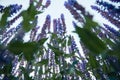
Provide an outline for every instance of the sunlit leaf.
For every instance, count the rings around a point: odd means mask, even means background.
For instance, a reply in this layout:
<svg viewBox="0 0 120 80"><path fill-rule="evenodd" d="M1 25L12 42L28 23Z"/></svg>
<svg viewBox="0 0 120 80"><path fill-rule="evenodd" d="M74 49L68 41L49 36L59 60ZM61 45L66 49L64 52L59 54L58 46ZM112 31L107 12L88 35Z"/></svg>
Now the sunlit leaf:
<svg viewBox="0 0 120 80"><path fill-rule="evenodd" d="M84 28L79 28L81 27L76 26L76 33L79 35L80 39L85 45L89 50L96 54L98 54L102 52L106 49L106 47L105 43L96 36L96 34L95 34L89 30Z"/></svg>
<svg viewBox="0 0 120 80"><path fill-rule="evenodd" d="M29 7L26 11L25 9L21 14L23 17L23 24L22 22L23 26L23 29L27 32L31 30L34 26L35 24L34 23L32 24L29 22L32 21L34 22L35 16L40 13L42 12L37 11L34 5L32 4L31 3Z"/></svg>
<svg viewBox="0 0 120 80"><path fill-rule="evenodd" d="M84 28L89 29L91 29L98 26L98 23L95 22L90 18L86 16L85 15L86 24L85 22Z"/></svg>

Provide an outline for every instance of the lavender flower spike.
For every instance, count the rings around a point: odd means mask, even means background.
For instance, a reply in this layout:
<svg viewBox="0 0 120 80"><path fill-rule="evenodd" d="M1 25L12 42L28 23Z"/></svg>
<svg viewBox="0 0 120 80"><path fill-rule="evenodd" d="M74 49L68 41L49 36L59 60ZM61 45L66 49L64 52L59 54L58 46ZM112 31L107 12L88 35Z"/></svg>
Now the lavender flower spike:
<svg viewBox="0 0 120 80"><path fill-rule="evenodd" d="M48 0L47 1L44 7L46 8L52 3L50 2L52 1Z"/></svg>
<svg viewBox="0 0 120 80"><path fill-rule="evenodd" d="M103 25L111 32L115 35L119 37L120 37L120 32L117 31L113 28L106 24Z"/></svg>
<svg viewBox="0 0 120 80"><path fill-rule="evenodd" d="M68 0L68 2L69 4L74 5L76 1L77 0Z"/></svg>
<svg viewBox="0 0 120 80"><path fill-rule="evenodd" d="M64 15L65 14L61 14L61 18L63 27L63 30L66 31L66 27Z"/></svg>
<svg viewBox="0 0 120 80"><path fill-rule="evenodd" d="M120 2L120 0L111 0L109 1L116 2Z"/></svg>

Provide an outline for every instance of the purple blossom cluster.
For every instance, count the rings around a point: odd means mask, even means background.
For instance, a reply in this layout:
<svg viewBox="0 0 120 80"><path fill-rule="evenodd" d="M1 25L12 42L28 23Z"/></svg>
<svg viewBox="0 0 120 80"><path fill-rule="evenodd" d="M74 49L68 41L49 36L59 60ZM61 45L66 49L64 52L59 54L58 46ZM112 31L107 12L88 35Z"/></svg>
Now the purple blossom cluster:
<svg viewBox="0 0 120 80"><path fill-rule="evenodd" d="M42 26L41 33L39 33L36 40L38 41L39 40L46 37L47 32L50 32L51 18L50 15L48 15L46 17L45 23L43 24L43 27ZM37 33L34 31L35 33ZM36 30L34 29L34 30Z"/></svg>
<svg viewBox="0 0 120 80"><path fill-rule="evenodd" d="M77 47L76 43L73 36L71 38L71 49L73 52L76 51Z"/></svg>
<svg viewBox="0 0 120 80"><path fill-rule="evenodd" d="M46 33L46 29L47 29L49 33L50 31L51 18L49 14L48 16L47 14L45 22L43 25L41 33Z"/></svg>
<svg viewBox="0 0 120 80"><path fill-rule="evenodd" d="M64 4L65 6L70 12L74 17L74 18L80 22L84 23L84 21L81 15L75 10L73 6L70 6L72 5L68 2L65 2Z"/></svg>
<svg viewBox="0 0 120 80"><path fill-rule="evenodd" d="M102 10L102 9L107 11L109 15L110 15L117 19L118 21L120 18L120 13L119 15L120 11L120 7L117 8L116 6L107 2L99 1L99 0L95 2L100 6L101 10Z"/></svg>
<svg viewBox="0 0 120 80"><path fill-rule="evenodd" d="M10 15L12 15L18 12L22 7L22 5L14 4L9 6L10 8Z"/></svg>
<svg viewBox="0 0 120 80"><path fill-rule="evenodd" d="M120 32L117 31L113 28L106 24L104 24L105 27L116 36L120 37Z"/></svg>
<svg viewBox="0 0 120 80"><path fill-rule="evenodd" d="M37 26L33 28L30 35L30 41L35 41L35 38L38 31L40 27L38 26Z"/></svg>
<svg viewBox="0 0 120 80"><path fill-rule="evenodd" d="M11 41L17 40L19 41L23 41L23 36L24 38L25 33L22 27L22 22L20 22L20 23L17 27L11 28L11 25L17 20L21 17L21 14L17 14L19 15L15 16L12 20L8 21L6 26L7 26L5 30L1 30L0 28L0 30L2 33L2 39L0 39L0 43L5 46ZM6 51L2 51L2 53L0 49L0 69L4 67L3 63L5 63L5 65L8 64L12 63L12 71L11 75L19 76L23 75L20 73L22 73L18 68L17 70L18 66L17 66L19 63L22 68L24 65L25 60L18 61L18 55L17 58L13 58L16 56L14 55L11 56L12 53L9 52L8 54L7 49L4 50ZM49 32L50 32L51 19L50 15L47 15L45 23L43 25L41 32L42 33L37 36L37 34L36 34L39 29L39 26L37 26L37 19L34 20L36 21L31 22L34 24L34 28L31 31L30 38L31 40L29 41L36 41L36 38L35 37L41 36L43 38L42 36L46 37L46 33ZM17 13L22 7L21 5L14 4L9 6L10 8L10 16L11 16ZM50 4L51 3L50 0L47 0L46 5L45 3L45 8L47 8ZM9 80L8 76L4 75L4 79L3 77L2 79L0 74L0 79L3 80ZM4 12L4 10L6 7L0 5L0 12ZM28 64L27 62L27 68L25 69L32 69L31 66L32 68L31 64ZM64 16L62 16L63 20L63 24L64 22ZM31 2L29 3L34 3L32 2L34 1L30 0ZM40 0L38 1L42 3L42 0Z"/></svg>
<svg viewBox="0 0 120 80"><path fill-rule="evenodd" d="M14 24L16 20L18 20L21 16L21 14L19 14L16 16L11 20L7 22L7 28L8 28L13 24Z"/></svg>
<svg viewBox="0 0 120 80"><path fill-rule="evenodd" d="M97 35L103 39L110 39L114 41L117 41L119 39L117 37L119 36L116 36L112 33L109 31L108 30L108 29L101 27L100 28L101 30L99 34Z"/></svg>
<svg viewBox="0 0 120 80"><path fill-rule="evenodd" d="M47 0L44 6L45 8L50 7L48 6L52 3L51 2L50 0Z"/></svg>
<svg viewBox="0 0 120 80"><path fill-rule="evenodd" d="M66 31L66 26L65 21L64 14L61 14L61 18L55 19L53 21L53 32L62 36Z"/></svg>
<svg viewBox="0 0 120 80"><path fill-rule="evenodd" d="M91 6L92 8L93 9L97 11L105 18L109 20L112 24L116 25L116 27L120 28L120 21L119 21L114 18L112 17L114 16L108 15L110 14L106 11L102 10L96 6Z"/></svg>
<svg viewBox="0 0 120 80"><path fill-rule="evenodd" d="M120 0L111 0L109 1L116 2L118 2L116 3L120 2Z"/></svg>
<svg viewBox="0 0 120 80"><path fill-rule="evenodd" d="M18 34L20 31L19 31L21 27L21 23L16 28L11 28L9 30L6 30L3 32L2 39L1 40L4 45L7 45L8 42L11 38L13 36L13 34L16 34L15 37L17 39L19 38L19 40L21 39L22 40L23 37L23 34L22 33ZM22 35L22 37L20 38L21 35ZM18 37L19 36L19 37Z"/></svg>
<svg viewBox="0 0 120 80"><path fill-rule="evenodd" d="M83 57L78 49L78 48L73 36L70 36L71 40L70 38L71 42L71 44L69 48L69 51L71 54L75 54L72 52L74 52L78 54L80 58L82 58L80 63L78 60L77 59L77 58L73 56L71 59L72 62L77 61L78 61L77 63L76 62L77 69L85 74L85 79L89 79L90 78L90 74L87 70L86 72L87 65L86 67L87 63L85 59L84 57L83 59ZM84 45L81 47L85 50L83 51L87 50L88 51L85 47L83 48ZM86 54L86 53L87 52L83 53Z"/></svg>
<svg viewBox="0 0 120 80"><path fill-rule="evenodd" d="M85 15L85 8L81 5L75 0L68 0L68 3L77 10L81 11L82 14Z"/></svg>
<svg viewBox="0 0 120 80"><path fill-rule="evenodd" d="M61 19L63 27L63 31L65 32L66 31L66 27L64 14L61 14Z"/></svg>
<svg viewBox="0 0 120 80"><path fill-rule="evenodd" d="M19 11L22 7L22 5L14 4L7 6L11 9L9 11L10 16L11 16ZM0 11L1 13L4 12L5 8L4 6L0 5Z"/></svg>
<svg viewBox="0 0 120 80"><path fill-rule="evenodd" d="M107 10L111 9L115 9L115 6L107 2L97 0L96 3L104 8L109 9Z"/></svg>

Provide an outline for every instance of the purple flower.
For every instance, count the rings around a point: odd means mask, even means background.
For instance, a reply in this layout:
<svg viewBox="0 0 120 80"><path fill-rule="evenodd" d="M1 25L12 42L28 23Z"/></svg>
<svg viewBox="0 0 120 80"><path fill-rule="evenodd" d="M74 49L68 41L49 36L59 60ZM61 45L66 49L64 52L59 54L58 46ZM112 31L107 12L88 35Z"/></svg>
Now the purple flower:
<svg viewBox="0 0 120 80"><path fill-rule="evenodd" d="M55 18L53 21L53 30L55 34L57 31L57 20Z"/></svg>
<svg viewBox="0 0 120 80"><path fill-rule="evenodd" d="M77 46L73 36L71 38L71 48L73 52L77 49Z"/></svg>
<svg viewBox="0 0 120 80"><path fill-rule="evenodd" d="M47 20L48 32L50 32L50 28L51 22L51 16L49 15L48 14L46 18Z"/></svg>
<svg viewBox="0 0 120 80"><path fill-rule="evenodd" d="M91 7L100 13L104 18L108 19L111 23L115 25L119 28L120 28L120 21L116 20L118 19L113 18L113 16L109 15L110 14L106 11L100 9L96 6L91 6Z"/></svg>
<svg viewBox="0 0 120 80"><path fill-rule="evenodd" d="M111 0L109 1L116 2L120 2L120 0Z"/></svg>
<svg viewBox="0 0 120 80"><path fill-rule="evenodd" d="M4 6L0 5L0 12L2 13L4 9Z"/></svg>
<svg viewBox="0 0 120 80"><path fill-rule="evenodd" d="M11 27L9 26L12 25L17 19L21 17L21 14L20 14L16 16L11 20L9 22L8 20L7 27Z"/></svg>
<svg viewBox="0 0 120 80"><path fill-rule="evenodd" d="M84 21L82 17L71 5L67 2L64 3L64 4L67 9L68 9L75 19L79 21L80 22L84 23Z"/></svg>
<svg viewBox="0 0 120 80"><path fill-rule="evenodd" d="M51 1L49 0L47 0L44 7L47 8L51 3Z"/></svg>
<svg viewBox="0 0 120 80"><path fill-rule="evenodd" d="M13 14L18 12L22 7L22 5L14 4L9 6L10 8L10 15L14 15Z"/></svg>
<svg viewBox="0 0 120 80"><path fill-rule="evenodd" d="M73 6L76 10L80 10L83 15L85 15L85 8L76 1L74 1L74 5Z"/></svg>
<svg viewBox="0 0 120 80"><path fill-rule="evenodd" d="M9 13L11 17L13 14L18 12L22 7L22 5L14 4L7 6L10 8ZM4 12L6 7L5 7L1 5L0 6L0 12Z"/></svg>
<svg viewBox="0 0 120 80"><path fill-rule="evenodd" d="M106 24L103 25L111 32L115 35L119 37L120 37L120 32L117 31L113 28Z"/></svg>
<svg viewBox="0 0 120 80"><path fill-rule="evenodd" d="M64 33L66 30L66 26L65 21L64 14L61 14L61 17L63 28Z"/></svg>
<svg viewBox="0 0 120 80"><path fill-rule="evenodd" d="M72 20L73 26L74 27L76 28L77 26L77 24L73 21Z"/></svg>
<svg viewBox="0 0 120 80"><path fill-rule="evenodd" d="M92 4L91 8L97 11L101 10L96 6L93 6Z"/></svg>
<svg viewBox="0 0 120 80"><path fill-rule="evenodd" d="M33 28L30 35L30 40L33 41L35 40L35 37L37 32L40 27L39 26L34 28Z"/></svg>
<svg viewBox="0 0 120 80"><path fill-rule="evenodd" d="M68 0L68 2L70 5L74 5L76 1L77 0Z"/></svg>
<svg viewBox="0 0 120 80"><path fill-rule="evenodd" d="M46 30L47 28L49 33L50 31L51 18L50 15L47 15L46 18L45 23L43 25L42 29L42 33L46 33Z"/></svg>

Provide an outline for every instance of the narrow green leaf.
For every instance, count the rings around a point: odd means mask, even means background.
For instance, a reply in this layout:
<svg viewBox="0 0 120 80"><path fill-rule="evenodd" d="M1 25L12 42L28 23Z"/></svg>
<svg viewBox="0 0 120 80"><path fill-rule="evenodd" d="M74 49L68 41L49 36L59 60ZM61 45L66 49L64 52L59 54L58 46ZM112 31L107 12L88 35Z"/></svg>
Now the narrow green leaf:
<svg viewBox="0 0 120 80"><path fill-rule="evenodd" d="M84 28L91 30L93 28L98 26L98 23L95 22L90 18L86 16L85 15L86 24L85 22Z"/></svg>
<svg viewBox="0 0 120 80"><path fill-rule="evenodd" d="M42 59L42 60L34 65L38 66L47 65L48 63L48 59Z"/></svg>
<svg viewBox="0 0 120 80"><path fill-rule="evenodd" d="M79 71L76 69L75 68L75 73L80 76L84 75Z"/></svg>
<svg viewBox="0 0 120 80"><path fill-rule="evenodd" d="M43 38L39 40L38 43L40 46L44 44L47 40L49 38Z"/></svg>
<svg viewBox="0 0 120 80"><path fill-rule="evenodd" d="M64 52L59 50L59 48L54 47L49 44L48 45L48 46L51 50L52 48L52 50L55 54L55 56L60 56L64 54Z"/></svg>
<svg viewBox="0 0 120 80"><path fill-rule="evenodd" d="M98 54L102 52L106 49L106 47L105 43L96 36L96 34L95 34L89 30L84 28L79 28L81 27L76 26L76 32L79 36L81 40L89 50L96 54Z"/></svg>
<svg viewBox="0 0 120 80"><path fill-rule="evenodd" d="M96 59L95 56L94 56L89 53L88 63L90 68L91 66L91 69L97 69L99 67L99 63Z"/></svg>
<svg viewBox="0 0 120 80"><path fill-rule="evenodd" d="M29 8L28 9L23 11L21 14L23 17L23 29L27 32L31 30L35 25L34 23L32 24L29 22L32 21L34 22L35 16L40 13L42 12L37 11L34 5L35 4L30 4Z"/></svg>
<svg viewBox="0 0 120 80"><path fill-rule="evenodd" d="M74 53L70 53L72 54L64 54L65 59L66 58L69 58L74 56Z"/></svg>
<svg viewBox="0 0 120 80"><path fill-rule="evenodd" d="M2 16L2 17L0 21L0 28L5 28L7 22L7 18L9 15L9 7L7 7L3 10L5 10L3 15Z"/></svg>

